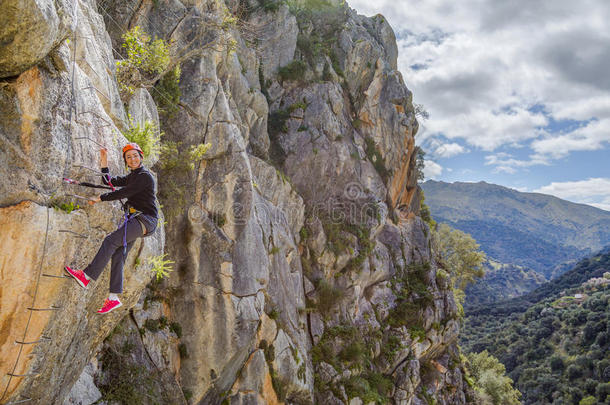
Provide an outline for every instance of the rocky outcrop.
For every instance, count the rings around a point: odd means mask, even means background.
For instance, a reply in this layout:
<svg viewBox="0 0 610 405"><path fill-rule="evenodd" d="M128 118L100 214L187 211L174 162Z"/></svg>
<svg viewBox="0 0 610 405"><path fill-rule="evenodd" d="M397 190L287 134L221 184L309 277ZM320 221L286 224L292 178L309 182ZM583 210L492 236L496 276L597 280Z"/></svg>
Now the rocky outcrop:
<svg viewBox="0 0 610 405"><path fill-rule="evenodd" d="M48 55L50 51L66 38L69 26L75 23L74 6L68 1L34 0L17 0L3 2L3 12L0 16L0 67L0 78L19 75Z"/></svg>
<svg viewBox="0 0 610 405"><path fill-rule="evenodd" d="M79 254L93 252L110 223L97 206L66 213L49 209L51 194L60 188L57 172L74 177L84 174L70 165L76 157L85 166L96 166L96 142L110 146L122 127L129 125L123 104L127 105L133 122L159 121L167 153L153 166L158 175L159 195L167 221L164 247L162 234L129 257L127 314L90 319L88 309L103 293L101 284L86 296L57 278L55 288L37 289L51 305L62 297L64 311L48 320L33 322L28 328L61 343L35 348L33 360L23 365L43 374L10 383L9 396L32 395L53 404L95 398L126 403L154 403L150 397L163 398L163 403L230 404L319 403L352 404L373 402L381 398L397 404L417 404L432 398L442 404L466 403L463 372L455 342L458 334L457 309L448 282L438 273L427 224L420 220L414 140L417 126L410 93L396 68L397 49L393 32L383 17L364 18L340 2L183 2L79 1L79 31L87 32L91 42L78 44L76 118L70 122L69 102L59 95L70 94L70 44L64 43L15 79L1 83L3 161L12 173L10 184L2 184L1 203L7 211L6 240L17 245L36 240L37 252L11 253L3 263L22 256L23 266L32 268L41 248L39 220L48 214L52 230L61 226L89 236ZM121 100L112 71L125 31L137 26L171 44L169 69L180 67L179 103L165 99L157 77L126 100ZM175 262L168 278L150 283L144 258L163 252ZM58 269L75 254L67 235L51 235L46 242L64 248L46 270ZM3 297L36 287L38 273L28 274L27 289L3 269ZM24 328L2 303L2 315L7 337ZM207 143L211 148L196 158L190 151ZM130 371L131 378L116 373L117 361ZM20 221L29 229L19 237L13 228ZM118 168L120 155L112 148L113 170ZM55 150L44 156L42 142L49 142ZM1 353L11 352L6 339ZM39 152L43 159L26 159Z"/></svg>
<svg viewBox="0 0 610 405"><path fill-rule="evenodd" d="M29 398L36 403L61 403L103 340L138 299L141 292L152 276L149 259L163 252L164 232L162 225L154 235L136 243L127 259L123 298L124 308L102 318L94 312L103 302L108 290L108 271L93 287L85 291L63 276L65 264L80 268L92 259L105 235L114 230L122 212L117 203L106 203L90 207L83 200L70 195L93 196L96 192L68 185L62 181L62 176L79 179L95 179L98 163L100 146L108 147L111 171L118 174L122 171L119 145L126 142L119 129L126 126L124 110L113 74L114 61L102 20L94 2L80 1L75 10L79 22L71 42L63 41L67 33L58 20L68 9L74 10L74 2L19 2L29 20L14 19L11 24L28 24L28 30L2 24L2 30L14 29L18 31L10 45L3 42L0 58L14 76L0 83L0 159L4 181L0 187L0 258L2 279L0 313L0 383L2 387L2 403ZM75 105L71 110L72 93Z"/></svg>

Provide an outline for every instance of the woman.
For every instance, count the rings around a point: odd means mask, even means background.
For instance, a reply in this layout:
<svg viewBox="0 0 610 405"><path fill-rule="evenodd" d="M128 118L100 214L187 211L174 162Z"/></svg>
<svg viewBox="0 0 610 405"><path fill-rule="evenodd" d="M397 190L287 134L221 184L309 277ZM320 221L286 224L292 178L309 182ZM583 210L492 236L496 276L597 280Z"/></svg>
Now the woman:
<svg viewBox="0 0 610 405"><path fill-rule="evenodd" d="M120 227L105 238L99 250L91 263L83 270L74 270L65 265L65 270L85 289L91 280L97 280L111 258L110 293L103 305L97 312L103 315L123 305L118 295L122 293L123 283L123 269L126 256L137 238L151 235L156 229L158 221L158 213L155 196L156 189L154 179L150 172L142 165L143 153L140 147L135 143L129 143L123 149L123 158L131 172L126 176L119 176L110 178L107 161L107 149L100 149L102 177L104 184L120 187L118 190L103 194L89 201L90 205L103 201L112 201L127 198L125 220Z"/></svg>

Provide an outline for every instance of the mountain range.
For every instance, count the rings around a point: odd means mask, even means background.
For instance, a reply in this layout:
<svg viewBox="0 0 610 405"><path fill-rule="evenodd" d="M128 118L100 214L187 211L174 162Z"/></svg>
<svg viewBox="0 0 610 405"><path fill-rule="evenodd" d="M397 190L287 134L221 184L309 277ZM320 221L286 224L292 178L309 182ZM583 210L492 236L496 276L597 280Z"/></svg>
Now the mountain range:
<svg viewBox="0 0 610 405"><path fill-rule="evenodd" d="M501 186L484 182L472 183L461 182L449 183L429 180L421 185L425 195L425 202L429 207L433 218L471 235L478 243L489 259L484 264L486 276L466 288L467 299L465 305L466 309L472 309L526 294L569 269L580 259L610 244L610 212L586 205L569 202L550 195L521 192Z"/></svg>
<svg viewBox="0 0 610 405"><path fill-rule="evenodd" d="M472 183L461 182L449 183L429 180L422 184L425 195L425 202L429 207L433 217L438 222L444 222L455 228L470 234L476 239L488 256L499 262L530 268L550 280L567 268L559 265L578 259L599 250L610 243L610 212L587 205L569 202L550 195L521 192L501 186L484 182Z"/></svg>

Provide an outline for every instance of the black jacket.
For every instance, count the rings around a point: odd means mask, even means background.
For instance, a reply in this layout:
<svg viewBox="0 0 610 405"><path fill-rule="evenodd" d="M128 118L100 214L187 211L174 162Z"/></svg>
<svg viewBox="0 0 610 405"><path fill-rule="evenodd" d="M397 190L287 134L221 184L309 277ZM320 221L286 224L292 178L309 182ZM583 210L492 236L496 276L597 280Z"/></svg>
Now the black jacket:
<svg viewBox="0 0 610 405"><path fill-rule="evenodd" d="M158 212L156 204L156 188L153 176L147 169L142 166L132 171L127 175L112 177L110 181L114 187L122 187L115 191L103 194L99 197L103 201L109 201L127 198L127 203L132 207L144 214L152 216L158 220ZM109 168L102 168L102 173L109 173ZM109 184L104 176L102 176L104 184Z"/></svg>

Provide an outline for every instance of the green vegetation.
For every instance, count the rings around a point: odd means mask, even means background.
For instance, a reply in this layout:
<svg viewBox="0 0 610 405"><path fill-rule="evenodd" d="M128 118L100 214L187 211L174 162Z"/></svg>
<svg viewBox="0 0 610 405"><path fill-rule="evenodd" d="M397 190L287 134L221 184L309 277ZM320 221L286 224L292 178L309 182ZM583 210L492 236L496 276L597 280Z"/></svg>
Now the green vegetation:
<svg viewBox="0 0 610 405"><path fill-rule="evenodd" d="M420 216L433 230L436 226L436 222L432 217L429 207L425 204L425 196L423 190L421 190L420 199Z"/></svg>
<svg viewBox="0 0 610 405"><path fill-rule="evenodd" d="M604 241L610 241L610 212L600 210L593 207L561 200L554 197L540 194L522 193L508 188L482 182L476 183L451 183L437 182L429 180L421 184L426 194L426 200L436 221L447 223L451 226L473 236L487 255L502 263L513 264L532 269L541 274L547 279L555 278L572 266L557 266L562 263L578 260L604 247Z"/></svg>
<svg viewBox="0 0 610 405"><path fill-rule="evenodd" d="M155 92L152 92L152 96L158 108L160 114L171 116L179 109L179 105L181 93L179 86L179 84L181 73L181 67L178 65L163 76L154 87Z"/></svg>
<svg viewBox="0 0 610 405"><path fill-rule="evenodd" d="M71 201L67 203L61 203L56 200L51 201L51 206L56 210L61 210L69 214L72 212L81 208L79 205L76 205Z"/></svg>
<svg viewBox="0 0 610 405"><path fill-rule="evenodd" d="M264 11L269 12L276 12L279 8L283 1L277 0L258 0L258 2L260 6Z"/></svg>
<svg viewBox="0 0 610 405"><path fill-rule="evenodd" d="M330 1L320 0L308 0L296 2L292 0L288 2L291 11L296 17L300 28L297 40L297 48L302 56L309 66L315 67L322 58L326 58L330 59L332 67L335 72L338 76L343 77L344 75L337 56L334 49L336 45L339 32L343 29L343 25L346 19L345 10L340 6L333 5ZM322 76L317 79L331 80L330 67L326 62ZM309 34L303 34L310 31L305 28L315 22L316 29Z"/></svg>
<svg viewBox="0 0 610 405"><path fill-rule="evenodd" d="M163 73L170 63L169 48L167 44L161 39L151 39L149 35L145 33L140 26L136 26L124 34L122 47L126 50L127 58L117 62L117 70L116 75L122 98L133 93L137 87L142 87L159 75Z"/></svg>
<svg viewBox="0 0 610 405"><path fill-rule="evenodd" d="M181 359L185 359L189 357L187 347L185 343L180 343L178 347L179 353Z"/></svg>
<svg viewBox="0 0 610 405"><path fill-rule="evenodd" d="M143 124L135 123L130 115L128 115L129 121L129 128L122 132L122 133L129 142L134 142L139 145L143 152L145 161L154 159L158 156L161 149L160 139L163 134L155 123L147 119Z"/></svg>
<svg viewBox="0 0 610 405"><path fill-rule="evenodd" d="M482 265L485 258L485 253L479 250L479 246L471 236L461 231L452 228L445 224L440 224L433 233L433 237L435 241L437 262L440 268L444 270L449 274L456 301L461 305L464 300L464 289L470 283L484 275L484 269Z"/></svg>
<svg viewBox="0 0 610 405"><path fill-rule="evenodd" d="M146 319L146 320L144 324L144 328L149 331L155 333L161 330L166 328L168 325L168 321L166 317L162 316L158 319L150 319L152 318Z"/></svg>
<svg viewBox="0 0 610 405"><path fill-rule="evenodd" d="M504 316L517 312L524 312L533 304L552 297L555 297L563 291L577 287L590 278L596 278L603 277L605 272L610 268L610 259L609 250L607 249L599 253L581 260L571 269L560 276L542 285L533 291L525 295L508 300L496 305L479 307L473 308L469 310L469 315L475 316L482 315Z"/></svg>
<svg viewBox="0 0 610 405"><path fill-rule="evenodd" d="M171 260L166 260L167 253L150 258L148 261L152 268L151 270L155 275L156 280L159 281L168 276L172 269L172 265L175 263Z"/></svg>
<svg viewBox="0 0 610 405"><path fill-rule="evenodd" d="M553 294L541 295L540 301L534 301L539 294L531 294L529 304L524 300L510 312L499 316L491 311L468 315L462 335L462 347L469 352L476 353L485 350L497 358L506 368L509 377L515 382L515 386L523 395L523 400L525 404L544 403L570 404L591 403L591 397L595 397L595 403L608 403L610 392L608 377L610 373L610 287L606 285L590 285L584 284L565 290L555 285ZM574 270L591 275L598 266L606 269L610 261L610 252L606 252L581 262ZM562 300L562 296L575 296L581 293L582 299ZM563 285L566 279L558 284Z"/></svg>
<svg viewBox="0 0 610 405"><path fill-rule="evenodd" d="M290 118L290 113L286 110L281 109L276 111L269 114L268 125L268 129L270 136L278 134L282 132L288 132L288 129L286 125L286 121Z"/></svg>
<svg viewBox="0 0 610 405"><path fill-rule="evenodd" d="M159 371L149 369L133 360L131 354L135 350L135 345L129 341L125 341L118 346L108 340L100 360L103 372L103 380L96 382L101 392L103 401L124 404L140 404L144 403L158 405L171 402L165 392L160 389L158 382L161 378Z"/></svg>
<svg viewBox="0 0 610 405"><path fill-rule="evenodd" d="M469 372L474 381L474 387L480 397L480 405L518 405L521 403L519 400L521 393L513 388L513 381L505 375L505 367L494 357L489 355L488 351L484 351L478 354L472 353L467 356Z"/></svg>
<svg viewBox="0 0 610 405"><path fill-rule="evenodd" d="M316 311L326 318L330 316L332 309L340 302L344 295L344 292L325 279L320 279L313 282L316 287L317 299L315 303L307 299L307 303L305 311Z"/></svg>
<svg viewBox="0 0 610 405"><path fill-rule="evenodd" d="M337 370L350 369L353 373L350 377L340 379L337 383L326 384L320 380L319 375L315 374L314 386L316 391L331 390L336 391L339 385L343 386L349 399L359 397L366 403L388 404L388 396L393 386L392 380L388 377L373 370L373 361L372 357L373 341L381 338L379 333L374 336L367 336L355 327L351 325L339 325L326 329L319 341L313 348L311 354L314 365L324 362L329 364Z"/></svg>
<svg viewBox="0 0 610 405"><path fill-rule="evenodd" d="M278 374L273 365L273 361L275 360L275 350L273 345L269 345L267 341L263 339L259 344L259 349L263 350L267 363L272 381L272 385L275 392L277 396L280 401L285 401L287 392L285 388L286 384Z"/></svg>
<svg viewBox="0 0 610 405"><path fill-rule="evenodd" d="M211 147L211 143L191 145L186 148L185 147L182 142L167 141L162 143L160 147L160 165L163 170L170 170L178 172L181 174L191 171L195 169L195 165L203 160L207 152Z"/></svg>
<svg viewBox="0 0 610 405"><path fill-rule="evenodd" d="M298 60L296 60L283 67L279 68L278 73L280 80L283 81L287 80L290 81L298 81L303 80L307 67L305 63Z"/></svg>
<svg viewBox="0 0 610 405"><path fill-rule="evenodd" d="M396 298L395 305L390 309L387 321L389 325L395 328L403 326L408 326L412 339L421 339L425 338L425 330L423 327L423 318L421 314L424 309L433 303L433 297L427 286L427 276L430 270L430 263L410 264L400 275L391 280L391 286Z"/></svg>
<svg viewBox="0 0 610 405"><path fill-rule="evenodd" d="M367 136L365 139L365 152L369 161L371 162L382 179L385 184L389 180L391 173L386 167L384 159L381 154L377 148L373 139Z"/></svg>
<svg viewBox="0 0 610 405"><path fill-rule="evenodd" d="M416 163L415 168L417 175L417 180L419 181L423 181L425 177L423 171L425 167L425 152L421 147L417 146L415 147Z"/></svg>
<svg viewBox="0 0 610 405"><path fill-rule="evenodd" d="M182 336L182 328L180 323L176 322L172 322L169 327L169 330L174 333L175 333L178 338L181 338Z"/></svg>

